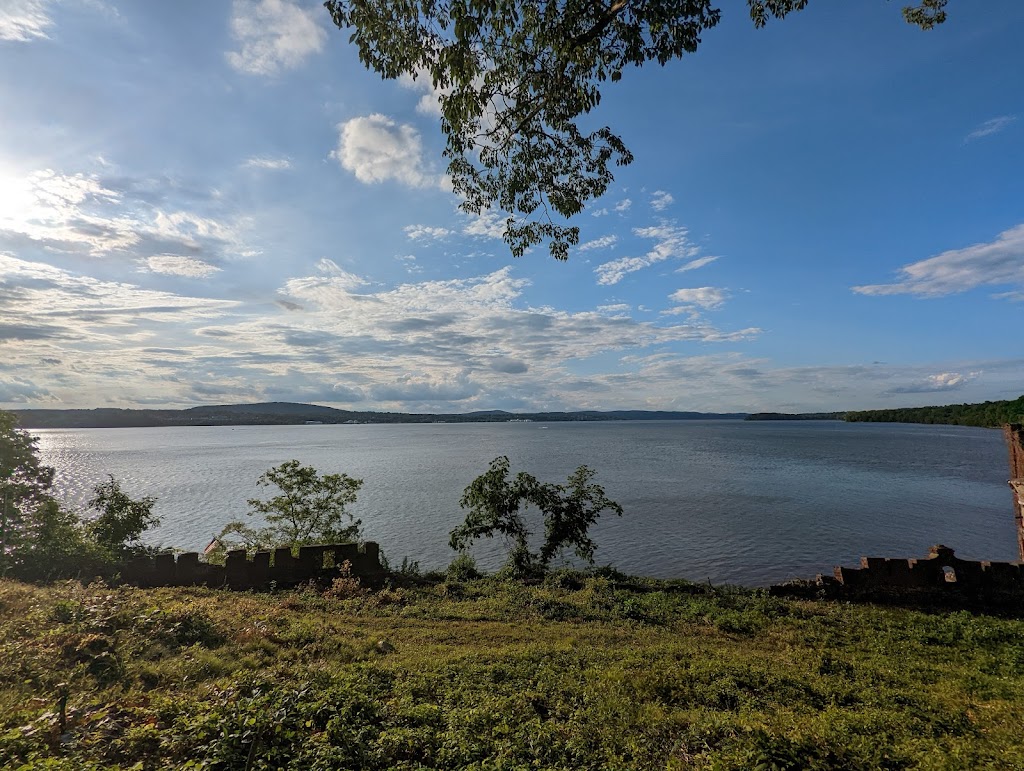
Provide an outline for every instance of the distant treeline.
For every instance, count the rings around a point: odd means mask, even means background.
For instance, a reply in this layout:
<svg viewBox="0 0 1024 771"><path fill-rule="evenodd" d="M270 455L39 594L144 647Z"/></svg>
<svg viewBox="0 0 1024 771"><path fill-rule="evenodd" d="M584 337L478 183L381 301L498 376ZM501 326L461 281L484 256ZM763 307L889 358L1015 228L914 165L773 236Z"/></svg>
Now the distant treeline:
<svg viewBox="0 0 1024 771"><path fill-rule="evenodd" d="M799 413L800 414L769 412L749 414L744 420L753 421L794 421L817 420L842 420L845 413L837 412Z"/></svg>
<svg viewBox="0 0 1024 771"><path fill-rule="evenodd" d="M203 406L180 410L164 409L35 409L14 411L22 428L74 428L242 425L272 425L370 423L543 422L576 421L733 419L745 418L746 413L710 413L663 411L602 411L515 413L497 410L455 414L427 414L341 410L317 405L285 402L210 406Z"/></svg>
<svg viewBox="0 0 1024 771"><path fill-rule="evenodd" d="M964 404L910 408L845 412L844 420L852 422L889 422L943 424L984 427L997 427L1006 423L1024 423L1024 395L1014 400L990 401L977 404Z"/></svg>

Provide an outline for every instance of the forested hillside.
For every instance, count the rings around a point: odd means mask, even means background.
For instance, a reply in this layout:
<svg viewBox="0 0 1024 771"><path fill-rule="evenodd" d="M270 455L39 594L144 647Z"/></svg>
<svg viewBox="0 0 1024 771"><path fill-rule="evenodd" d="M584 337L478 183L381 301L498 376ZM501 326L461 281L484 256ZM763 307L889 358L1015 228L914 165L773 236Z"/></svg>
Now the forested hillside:
<svg viewBox="0 0 1024 771"><path fill-rule="evenodd" d="M977 404L961 404L913 408L855 411L845 413L845 420L852 422L892 422L942 424L988 427L997 427L1003 424L1024 422L1024 395L1014 400L998 401L988 401Z"/></svg>

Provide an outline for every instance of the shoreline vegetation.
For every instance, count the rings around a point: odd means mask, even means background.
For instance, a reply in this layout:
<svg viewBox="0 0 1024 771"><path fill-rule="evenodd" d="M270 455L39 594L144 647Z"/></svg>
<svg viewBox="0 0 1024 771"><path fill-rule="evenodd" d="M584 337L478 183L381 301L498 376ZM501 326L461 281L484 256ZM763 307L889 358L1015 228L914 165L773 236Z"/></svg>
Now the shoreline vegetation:
<svg viewBox="0 0 1024 771"><path fill-rule="evenodd" d="M410 413L343 410L311 404L284 402L204 406L182 409L33 409L13 410L23 429L70 428L347 424L557 422L672 420L820 421L833 420L852 422L890 422L995 427L1008 423L1024 422L1024 399L1023 395L1015 400L891 409L802 413L759 412L708 413L704 412L628 410L516 413L500 410L477 411L468 413Z"/></svg>

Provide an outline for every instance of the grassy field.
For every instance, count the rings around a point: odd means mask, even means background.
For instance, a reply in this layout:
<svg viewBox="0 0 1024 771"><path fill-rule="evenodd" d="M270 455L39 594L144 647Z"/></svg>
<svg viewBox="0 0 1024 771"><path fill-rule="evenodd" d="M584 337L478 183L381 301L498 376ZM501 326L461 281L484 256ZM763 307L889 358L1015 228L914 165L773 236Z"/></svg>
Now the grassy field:
<svg viewBox="0 0 1024 771"><path fill-rule="evenodd" d="M561 573L534 587L494 580L446 581L369 592L344 579L332 589L249 594L201 589L132 589L70 583L41 587L0 580L0 767L57 769L130 768L304 769L465 768L953 769L1024 768L1024 622L958 613L933 615L904 610L775 599L758 592Z"/></svg>

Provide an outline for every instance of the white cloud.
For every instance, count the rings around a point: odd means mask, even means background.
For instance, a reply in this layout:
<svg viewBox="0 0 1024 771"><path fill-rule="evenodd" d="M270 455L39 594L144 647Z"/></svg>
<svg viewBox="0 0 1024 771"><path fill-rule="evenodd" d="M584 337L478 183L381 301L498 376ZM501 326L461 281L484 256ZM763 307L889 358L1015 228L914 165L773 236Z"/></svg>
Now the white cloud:
<svg viewBox="0 0 1024 771"><path fill-rule="evenodd" d="M965 137L964 142L968 143L1000 132L1016 121L1016 116L1011 115L1007 115L990 119L981 124L972 131Z"/></svg>
<svg viewBox="0 0 1024 771"><path fill-rule="evenodd" d="M853 286L853 292L868 295L885 295L908 294L924 297L938 297L967 291L983 285L1024 285L1024 223L1003 232L992 242L977 244L961 249L947 251L933 257L906 265L899 270L899 282L891 284Z"/></svg>
<svg viewBox="0 0 1024 771"><path fill-rule="evenodd" d="M232 301L188 297L167 292L143 289L133 284L105 281L74 273L42 263L25 260L0 252L0 285L13 292L0 309L0 323L12 323L29 319L48 333L44 336L83 340L118 339L111 335L131 335L124 329L138 328L147 321L184 323L213 320L227 309L237 307L239 303Z"/></svg>
<svg viewBox="0 0 1024 771"><path fill-rule="evenodd" d="M592 211L591 214L594 217L601 217L609 215L609 211L606 207L602 207Z"/></svg>
<svg viewBox="0 0 1024 771"><path fill-rule="evenodd" d="M423 93L417 104L416 110L421 114L434 118L442 117L439 100L442 95L451 93L451 89L439 89L434 87L430 74L424 70L417 70L415 77L404 73L398 79L399 84L408 89Z"/></svg>
<svg viewBox="0 0 1024 771"><path fill-rule="evenodd" d="M94 174L67 174L45 169L22 176L0 176L0 248L16 249L22 253L29 245L55 252L103 257L118 254L129 254L139 260L150 255L192 253L197 257L206 252L245 254L246 250L235 226L191 211L158 208L149 190L152 180L112 179L106 182ZM164 179L157 183L166 188Z"/></svg>
<svg viewBox="0 0 1024 771"><path fill-rule="evenodd" d="M330 154L345 169L351 172L362 182L370 184L394 180L411 187L443 186L441 178L428 173L424 166L421 139L415 128L409 125L399 125L393 120L381 114L372 115L354 118L338 126L339 134L338 148Z"/></svg>
<svg viewBox="0 0 1024 771"><path fill-rule="evenodd" d="M580 251L584 251L607 248L615 245L618 241L618 235L606 235L581 244L578 248Z"/></svg>
<svg viewBox="0 0 1024 771"><path fill-rule="evenodd" d="M329 282L331 286L338 287L349 290L365 285L368 283L365 279L342 268L338 264L332 260L327 258L322 258L316 263L316 267L319 272L329 277Z"/></svg>
<svg viewBox="0 0 1024 771"><path fill-rule="evenodd" d="M705 309L717 309L730 297L728 290L714 287L699 287L697 288L683 288L675 291L669 296L671 300L685 305L696 306Z"/></svg>
<svg viewBox="0 0 1024 771"><path fill-rule="evenodd" d="M698 258L688 262L673 272L680 273L685 272L701 268L718 260L719 256L705 256L707 257Z"/></svg>
<svg viewBox="0 0 1024 771"><path fill-rule="evenodd" d="M253 157L245 160L244 167L265 170L286 170L292 168L292 164L289 158L258 157Z"/></svg>
<svg viewBox="0 0 1024 771"><path fill-rule="evenodd" d="M657 226L633 229L634 234L643 238L655 239L656 243L653 248L641 257L624 257L596 266L595 271L598 275L598 283L602 285L615 285L628 274L670 259L690 257L695 257L699 249L689 241L687 229L667 223Z"/></svg>
<svg viewBox="0 0 1024 771"><path fill-rule="evenodd" d="M442 240L451 235L453 231L443 227L436 227L419 224L404 226L403 230L408 239L415 241L433 241Z"/></svg>
<svg viewBox="0 0 1024 771"><path fill-rule="evenodd" d="M931 375L922 379L888 389L885 393L892 394L904 394L927 393L951 391L960 389L968 383L982 375L980 371L965 373L947 372Z"/></svg>
<svg viewBox="0 0 1024 771"><path fill-rule="evenodd" d="M0 41L27 42L38 39L48 39L47 30L53 25L53 21L48 12L49 1L45 0L4 0L0 7Z"/></svg>
<svg viewBox="0 0 1024 771"><path fill-rule="evenodd" d="M508 215L494 211L488 210L479 215L467 214L469 221L463 228L463 234L501 240L505 231Z"/></svg>
<svg viewBox="0 0 1024 771"><path fill-rule="evenodd" d="M179 255L164 254L152 256L143 261L145 268L154 273L194 278L206 278L220 271L220 268L198 259Z"/></svg>
<svg viewBox="0 0 1024 771"><path fill-rule="evenodd" d="M674 202L674 198L669 192L658 190L652 194L651 204L652 208L659 212L664 210Z"/></svg>
<svg viewBox="0 0 1024 771"><path fill-rule="evenodd" d="M626 313L631 310L631 305L624 303L616 303L614 304L610 304L598 306L597 310L604 313L610 313L617 314Z"/></svg>
<svg viewBox="0 0 1024 771"><path fill-rule="evenodd" d="M236 70L249 74L269 76L300 66L307 58L321 50L328 36L319 22L322 12L319 8L304 8L286 0L235 0L230 24L232 35L240 45L240 50L226 53L227 61Z"/></svg>
<svg viewBox="0 0 1024 771"><path fill-rule="evenodd" d="M624 213L630 209L632 205L631 199L627 198L617 203L614 207L614 210L617 212Z"/></svg>

